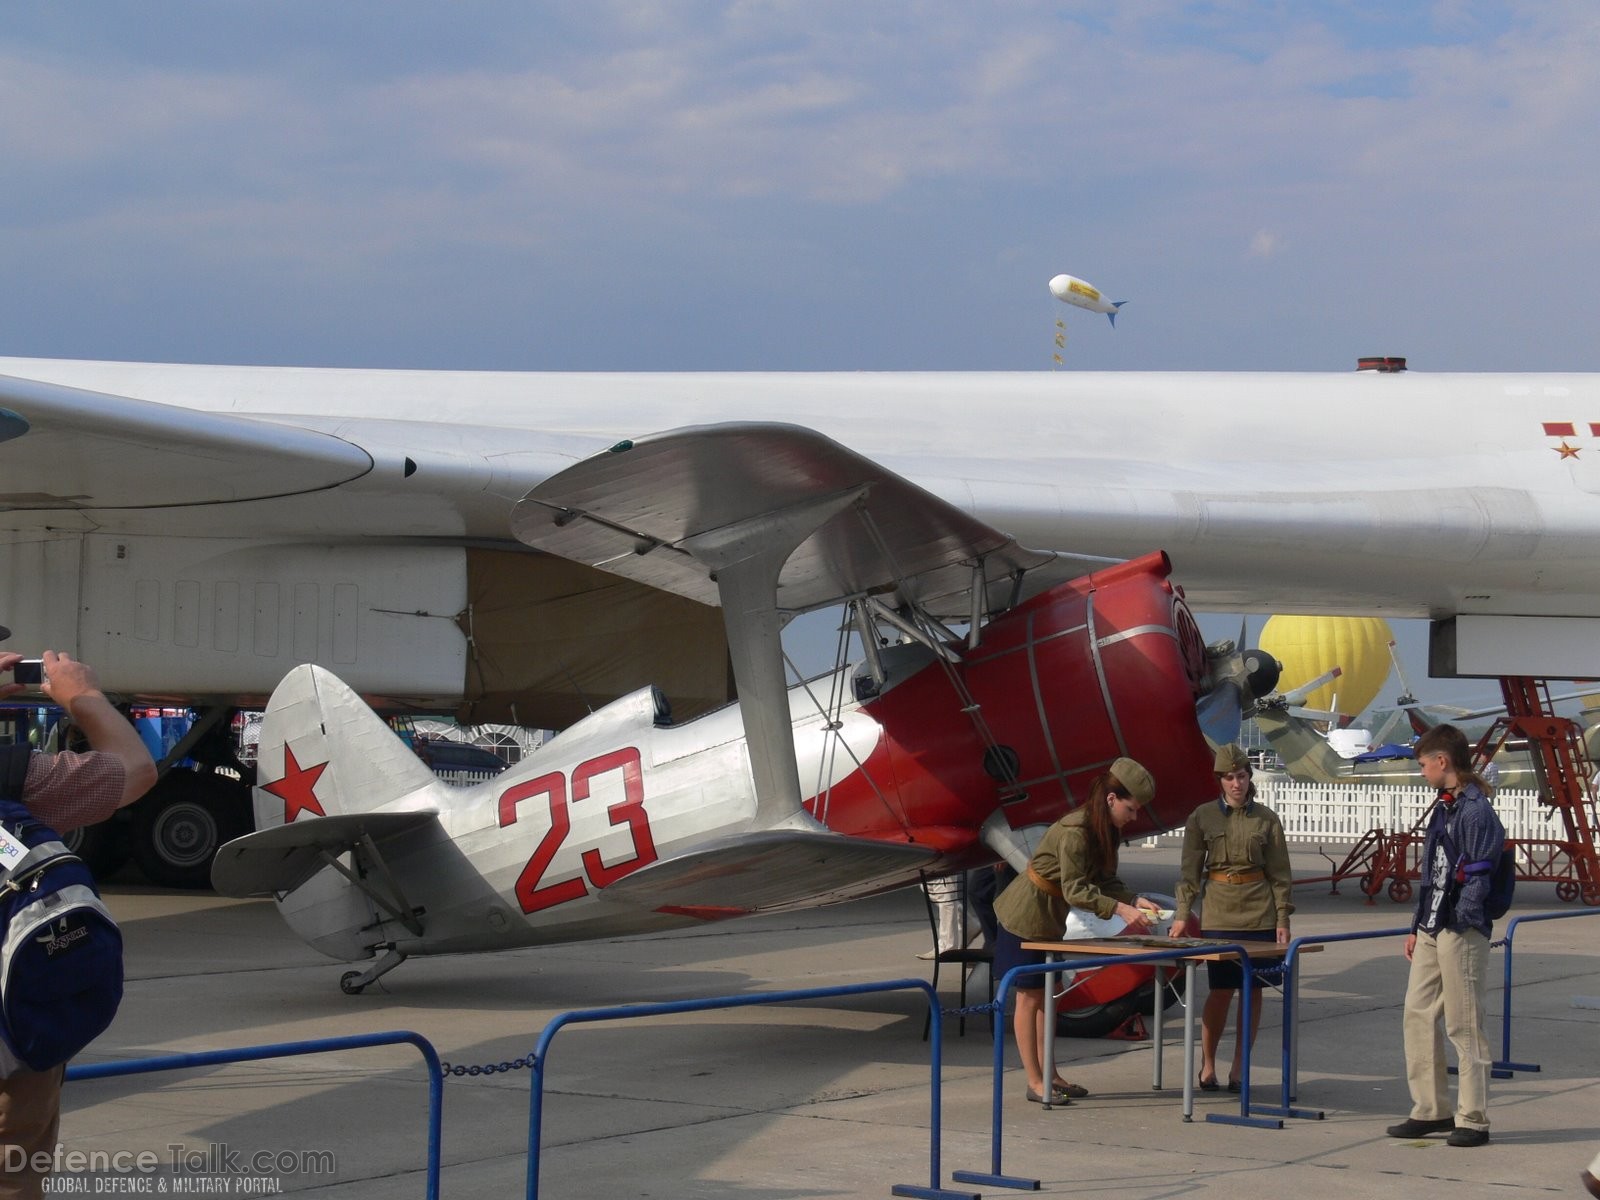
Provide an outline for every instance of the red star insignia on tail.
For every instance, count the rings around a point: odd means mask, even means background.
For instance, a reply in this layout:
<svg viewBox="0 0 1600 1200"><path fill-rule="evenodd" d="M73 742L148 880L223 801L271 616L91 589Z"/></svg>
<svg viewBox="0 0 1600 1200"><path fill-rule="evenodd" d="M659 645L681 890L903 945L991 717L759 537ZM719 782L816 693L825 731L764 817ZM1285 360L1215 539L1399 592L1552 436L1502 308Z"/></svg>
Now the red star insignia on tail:
<svg viewBox="0 0 1600 1200"><path fill-rule="evenodd" d="M326 816L324 810L314 793L315 785L327 766L326 762L304 769L300 767L291 748L285 743L284 752L284 775L274 783L260 785L262 789L283 799L285 806L284 823L290 823L302 812L309 812L318 816Z"/></svg>

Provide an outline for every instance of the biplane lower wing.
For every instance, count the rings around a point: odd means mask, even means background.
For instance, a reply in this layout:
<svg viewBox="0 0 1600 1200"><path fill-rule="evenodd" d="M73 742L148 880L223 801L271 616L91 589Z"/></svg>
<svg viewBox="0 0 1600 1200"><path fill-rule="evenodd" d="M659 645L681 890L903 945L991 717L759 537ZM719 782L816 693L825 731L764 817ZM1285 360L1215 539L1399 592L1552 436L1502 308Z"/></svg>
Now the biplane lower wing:
<svg viewBox="0 0 1600 1200"><path fill-rule="evenodd" d="M932 861L936 853L928 847L883 842L801 830L779 830L727 839L645 867L606 887L602 896L655 910L697 915L710 919L746 915L802 903L814 904L836 892L841 899L871 889L874 882L901 883Z"/></svg>

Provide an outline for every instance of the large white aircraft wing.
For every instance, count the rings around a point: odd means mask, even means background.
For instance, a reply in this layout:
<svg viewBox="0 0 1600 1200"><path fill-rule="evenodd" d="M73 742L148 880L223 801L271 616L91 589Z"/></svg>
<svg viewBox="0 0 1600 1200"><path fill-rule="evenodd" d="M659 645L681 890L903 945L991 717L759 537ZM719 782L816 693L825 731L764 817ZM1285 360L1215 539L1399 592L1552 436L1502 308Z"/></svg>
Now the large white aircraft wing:
<svg viewBox="0 0 1600 1200"><path fill-rule="evenodd" d="M45 510L180 507L263 499L331 488L366 474L373 462L364 450L329 434L252 418L180 409L163 404L0 375L0 445L13 442L20 453L6 453L0 509Z"/></svg>

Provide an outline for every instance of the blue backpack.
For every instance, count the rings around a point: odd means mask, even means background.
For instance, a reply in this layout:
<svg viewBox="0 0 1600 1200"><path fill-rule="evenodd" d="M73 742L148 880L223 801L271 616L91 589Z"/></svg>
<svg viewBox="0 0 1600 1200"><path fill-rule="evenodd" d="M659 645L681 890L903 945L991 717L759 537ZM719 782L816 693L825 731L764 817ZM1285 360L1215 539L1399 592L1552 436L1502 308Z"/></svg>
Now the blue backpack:
<svg viewBox="0 0 1600 1200"><path fill-rule="evenodd" d="M1452 882L1457 891L1472 876L1489 875L1489 889L1484 901L1484 915L1490 922L1498 920L1508 912L1513 902L1516 879L1516 866L1513 848L1504 842L1504 829L1501 825L1502 847L1499 854L1489 859L1469 862L1464 860L1446 831L1441 830L1441 842L1448 856L1456 862Z"/></svg>
<svg viewBox="0 0 1600 1200"><path fill-rule="evenodd" d="M1459 887L1470 876L1484 874L1489 875L1489 890L1484 901L1484 914L1491 921L1498 920L1508 912L1513 902L1516 879L1516 869L1513 849L1509 845L1503 846L1499 854L1491 860L1458 863L1455 873L1455 881Z"/></svg>
<svg viewBox="0 0 1600 1200"><path fill-rule="evenodd" d="M31 750L25 746L0 746L0 1044L0 1077L11 1072L18 1062L38 1071L66 1062L108 1027L117 1012L123 990L122 935L101 900L88 867L62 844L58 834L33 816L21 800Z"/></svg>

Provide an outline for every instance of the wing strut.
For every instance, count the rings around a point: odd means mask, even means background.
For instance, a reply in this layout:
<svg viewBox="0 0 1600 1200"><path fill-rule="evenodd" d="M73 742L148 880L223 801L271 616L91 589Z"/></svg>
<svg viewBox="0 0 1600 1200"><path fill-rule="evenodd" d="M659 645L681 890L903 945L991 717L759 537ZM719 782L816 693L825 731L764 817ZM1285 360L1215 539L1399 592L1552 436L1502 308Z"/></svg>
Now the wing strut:
<svg viewBox="0 0 1600 1200"><path fill-rule="evenodd" d="M384 887L382 891L361 872L345 865L338 857L324 849L319 854L325 864L334 868L378 907L399 922L412 935L419 937L423 935L423 926L418 916L418 910L411 907L370 834L362 833L358 841L350 848L358 865L375 875Z"/></svg>
<svg viewBox="0 0 1600 1200"><path fill-rule="evenodd" d="M779 573L796 548L825 523L861 498L868 489L856 487L728 524L684 539L678 546L711 569L718 588L758 802L753 828L816 828L816 823L803 809L782 653L782 620L776 603Z"/></svg>

